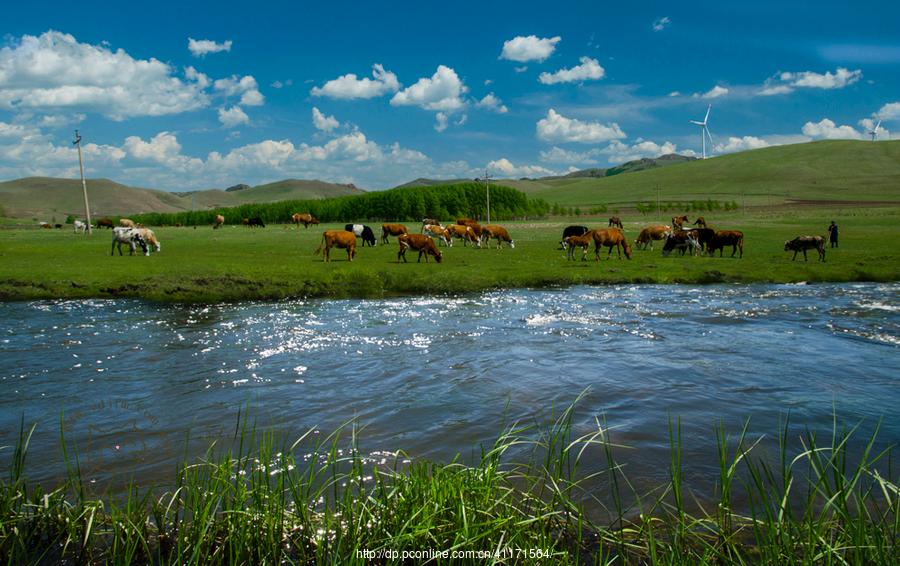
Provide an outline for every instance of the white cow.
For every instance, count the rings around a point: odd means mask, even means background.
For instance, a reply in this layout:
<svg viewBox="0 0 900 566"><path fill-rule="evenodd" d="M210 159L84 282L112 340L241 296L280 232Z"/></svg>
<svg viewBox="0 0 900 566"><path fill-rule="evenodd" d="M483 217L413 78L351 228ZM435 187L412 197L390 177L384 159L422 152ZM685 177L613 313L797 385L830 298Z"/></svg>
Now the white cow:
<svg viewBox="0 0 900 566"><path fill-rule="evenodd" d="M139 229L124 227L117 227L113 229L113 234L111 252L113 256L117 246L120 256L122 255L121 244L128 244L130 247L130 255L134 254L137 245L140 246L145 256L149 256L150 252L146 242Z"/></svg>
<svg viewBox="0 0 900 566"><path fill-rule="evenodd" d="M87 225L86 223L79 220L75 220L74 223L74 232L77 233L85 233L87 229Z"/></svg>

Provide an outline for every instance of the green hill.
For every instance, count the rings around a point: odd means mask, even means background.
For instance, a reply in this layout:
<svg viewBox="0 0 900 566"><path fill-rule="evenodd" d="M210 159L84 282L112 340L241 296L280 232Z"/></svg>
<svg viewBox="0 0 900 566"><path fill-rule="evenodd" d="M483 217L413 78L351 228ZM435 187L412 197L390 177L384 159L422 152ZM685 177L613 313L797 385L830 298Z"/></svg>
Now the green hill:
<svg viewBox="0 0 900 566"><path fill-rule="evenodd" d="M239 200L236 204L271 202L286 200L303 200L335 197L358 194L365 192L351 184L344 185L314 180L287 179L229 193Z"/></svg>
<svg viewBox="0 0 900 566"><path fill-rule="evenodd" d="M502 181L507 185L521 190L530 196L569 206L590 206L608 204L632 205L639 201L656 202L658 187L660 198L665 201L676 201L702 199L731 200L749 205L774 205L807 201L888 201L900 204L900 141L871 142L867 141L820 141L809 143L772 147L674 164L670 166L599 178L563 178L526 181Z"/></svg>

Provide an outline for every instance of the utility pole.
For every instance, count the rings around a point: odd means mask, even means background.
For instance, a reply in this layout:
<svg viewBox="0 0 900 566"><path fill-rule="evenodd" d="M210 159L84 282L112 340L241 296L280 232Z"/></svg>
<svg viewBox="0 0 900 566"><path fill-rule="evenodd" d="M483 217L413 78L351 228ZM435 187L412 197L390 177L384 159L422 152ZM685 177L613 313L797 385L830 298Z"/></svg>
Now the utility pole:
<svg viewBox="0 0 900 566"><path fill-rule="evenodd" d="M490 224L491 220L490 219L490 194L489 185L491 177L486 167L485 172L484 179L486 183L486 192L487 214L487 224Z"/></svg>
<svg viewBox="0 0 900 566"><path fill-rule="evenodd" d="M87 227L86 227L88 235L92 234L92 224L85 178L84 173L83 160L81 148L81 137L77 129L75 132L75 141L72 143L77 146L79 160L80 172L83 190L85 213Z"/></svg>

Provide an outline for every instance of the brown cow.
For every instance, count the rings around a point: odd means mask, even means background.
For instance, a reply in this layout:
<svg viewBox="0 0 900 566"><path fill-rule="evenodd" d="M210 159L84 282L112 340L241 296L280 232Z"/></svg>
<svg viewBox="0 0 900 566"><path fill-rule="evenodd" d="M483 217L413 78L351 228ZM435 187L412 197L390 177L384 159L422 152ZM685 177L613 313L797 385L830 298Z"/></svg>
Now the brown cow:
<svg viewBox="0 0 900 566"><path fill-rule="evenodd" d="M330 262L330 250L332 247L345 248L348 254L348 261L352 262L353 258L356 254L356 236L351 232L340 230L327 230L323 232L322 244L315 250L314 255L318 255L324 246L323 262Z"/></svg>
<svg viewBox="0 0 900 566"><path fill-rule="evenodd" d="M381 239L384 244L388 243L388 236L398 236L409 233L406 226L401 224L382 224L382 237Z"/></svg>
<svg viewBox="0 0 900 566"><path fill-rule="evenodd" d="M696 221L692 224L701 228L706 228L708 227L706 222L705 221L704 217L700 216L695 220Z"/></svg>
<svg viewBox="0 0 900 566"><path fill-rule="evenodd" d="M618 259L621 259L621 249L624 249L625 255L627 259L631 259L632 252L621 230L615 228L596 229L592 233L595 245L595 253L596 261L600 261L600 246L609 247L608 257L611 257L612 247L616 247Z"/></svg>
<svg viewBox="0 0 900 566"><path fill-rule="evenodd" d="M97 228L104 227L110 229L114 227L113 221L110 219L105 217L100 219L96 221Z"/></svg>
<svg viewBox="0 0 900 566"><path fill-rule="evenodd" d="M784 251L794 251L792 261L796 260L798 252L802 251L804 256L804 261L807 261L807 249L816 249L818 253L820 261L825 262L825 238L822 236L801 236L785 242Z"/></svg>
<svg viewBox="0 0 900 566"><path fill-rule="evenodd" d="M717 249L720 251L720 257L722 257L725 247L729 245L733 246L733 251L730 257L734 257L735 253L740 249L740 256L742 259L743 251L743 235L742 231L724 230L714 232L715 234L707 245L707 251L711 257Z"/></svg>
<svg viewBox="0 0 900 566"><path fill-rule="evenodd" d="M242 225L250 227L250 219L248 218L243 218L242 221Z"/></svg>
<svg viewBox="0 0 900 566"><path fill-rule="evenodd" d="M443 243L452 247L452 243L449 231L439 224L428 224L423 227L423 233L429 235L438 237L438 242L439 244Z"/></svg>
<svg viewBox="0 0 900 566"><path fill-rule="evenodd" d="M431 237L423 234L407 234L399 235L398 240L400 248L398 255L398 263L402 257L404 262L407 262L405 255L408 248L420 252L417 261L418 263L421 259L424 254L427 264L429 255L433 256L439 264L442 260L442 254L438 249Z"/></svg>
<svg viewBox="0 0 900 566"><path fill-rule="evenodd" d="M135 228L136 226L135 222L132 220L125 218L121 218L119 221L119 226L124 227Z"/></svg>
<svg viewBox="0 0 900 566"><path fill-rule="evenodd" d="M623 225L620 218L617 216L612 216L611 218L610 216L608 223L608 227L617 227L620 229L624 229Z"/></svg>
<svg viewBox="0 0 900 566"><path fill-rule="evenodd" d="M646 250L648 245L652 251L653 248L653 240L664 240L667 234L672 233L672 228L667 225L653 225L644 228L636 239L635 244L638 249Z"/></svg>
<svg viewBox="0 0 900 566"><path fill-rule="evenodd" d="M683 224L689 222L688 218L685 214L681 216L673 216L671 222L672 220L672 226L676 229L674 230L679 230L683 229Z"/></svg>
<svg viewBox="0 0 900 566"><path fill-rule="evenodd" d="M462 239L466 247L470 241L478 247L481 247L481 241L476 237L474 232L470 226L466 226L455 224L448 225L447 230L451 239L451 248L452 246L452 238Z"/></svg>
<svg viewBox="0 0 900 566"><path fill-rule="evenodd" d="M477 222L478 221L463 217L457 219L456 224L464 226L468 226L470 225L477 224Z"/></svg>
<svg viewBox="0 0 900 566"><path fill-rule="evenodd" d="M225 219L226 218L222 215L216 215L214 224L213 229L217 229L224 225Z"/></svg>
<svg viewBox="0 0 900 566"><path fill-rule="evenodd" d="M307 230L310 224L317 225L321 222L320 221L308 213L294 213L292 216L292 221L299 229L299 224L303 223L304 225Z"/></svg>
<svg viewBox="0 0 900 566"><path fill-rule="evenodd" d="M574 254L576 246L582 248L582 261L586 260L588 249L593 241L593 231L589 231L581 235L572 235L564 238L565 249L567 250L567 258L574 261Z"/></svg>
<svg viewBox="0 0 900 566"><path fill-rule="evenodd" d="M486 243L493 238L497 240L499 250L502 246L502 242L508 243L510 248L515 248L515 245L508 232L505 228L499 225L486 225L482 227L482 236Z"/></svg>

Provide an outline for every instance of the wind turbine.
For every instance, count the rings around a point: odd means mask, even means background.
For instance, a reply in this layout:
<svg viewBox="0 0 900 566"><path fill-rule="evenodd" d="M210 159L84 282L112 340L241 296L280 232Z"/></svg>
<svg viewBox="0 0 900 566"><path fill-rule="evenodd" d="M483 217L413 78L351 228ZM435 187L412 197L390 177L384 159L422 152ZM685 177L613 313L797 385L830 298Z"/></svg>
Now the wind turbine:
<svg viewBox="0 0 900 566"><path fill-rule="evenodd" d="M702 122L698 121L690 120L690 123L701 126L702 157L704 159L706 159L706 146L705 144L707 136L709 139L712 147L712 139L707 125L711 109L711 103L708 107L706 115Z"/></svg>
<svg viewBox="0 0 900 566"><path fill-rule="evenodd" d="M868 132L868 133L871 137L873 142L876 140L877 132L880 126L881 120L879 120L873 129Z"/></svg>

